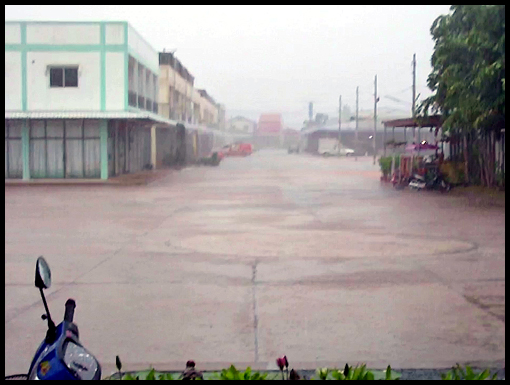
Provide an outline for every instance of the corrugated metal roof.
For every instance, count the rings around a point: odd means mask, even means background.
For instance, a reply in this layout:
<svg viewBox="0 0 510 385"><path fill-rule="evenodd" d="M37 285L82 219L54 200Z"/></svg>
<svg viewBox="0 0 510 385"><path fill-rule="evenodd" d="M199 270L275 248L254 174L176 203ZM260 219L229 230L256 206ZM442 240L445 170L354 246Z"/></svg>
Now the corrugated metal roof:
<svg viewBox="0 0 510 385"><path fill-rule="evenodd" d="M318 131L338 132L339 128L337 123L334 123L321 126L314 126L302 129L301 133L307 134L312 133ZM359 120L358 125L358 132L372 132L374 129L373 124L373 120ZM356 131L356 121L350 121L348 122L342 122L341 131L346 132ZM377 130L381 130L385 128L382 123L379 119L377 122Z"/></svg>
<svg viewBox="0 0 510 385"><path fill-rule="evenodd" d="M202 132L207 132L225 134L225 133L219 130L210 128L206 126L193 124L180 121L171 120L159 115L147 111L33 111L29 112L11 111L5 111L5 119L129 119L148 120L157 123L165 124L173 126L180 124L184 125L186 130L198 130Z"/></svg>
<svg viewBox="0 0 510 385"><path fill-rule="evenodd" d="M165 123L173 125L177 124L178 122L164 118L164 117L149 112L119 111L31 111L27 112L13 111L5 111L5 119L140 119L151 120L156 122Z"/></svg>
<svg viewBox="0 0 510 385"><path fill-rule="evenodd" d="M415 119L411 118L397 119L396 120L384 121L383 124L387 127L442 127L442 115L432 115L434 116L429 116L425 118L420 119L420 118Z"/></svg>

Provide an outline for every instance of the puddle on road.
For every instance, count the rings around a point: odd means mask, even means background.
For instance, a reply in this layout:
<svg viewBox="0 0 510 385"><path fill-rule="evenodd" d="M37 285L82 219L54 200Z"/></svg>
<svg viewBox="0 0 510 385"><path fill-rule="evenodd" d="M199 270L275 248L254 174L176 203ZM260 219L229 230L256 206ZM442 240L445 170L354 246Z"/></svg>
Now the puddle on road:
<svg viewBox="0 0 510 385"><path fill-rule="evenodd" d="M213 254L234 255L241 257L265 257L294 258L305 257L328 258L386 257L411 256L427 254L437 254L467 251L474 247L471 243L450 239L423 239L419 237L405 237L388 234L366 234L359 232L341 230L331 231L314 230L308 231L285 229L274 229L270 231L255 231L233 233L188 235L181 236L169 241L173 244L191 251Z"/></svg>

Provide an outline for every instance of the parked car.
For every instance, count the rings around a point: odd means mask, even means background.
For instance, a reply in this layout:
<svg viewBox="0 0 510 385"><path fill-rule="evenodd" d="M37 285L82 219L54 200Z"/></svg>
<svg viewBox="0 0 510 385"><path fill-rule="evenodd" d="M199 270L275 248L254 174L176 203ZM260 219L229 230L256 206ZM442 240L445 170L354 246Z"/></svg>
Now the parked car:
<svg viewBox="0 0 510 385"><path fill-rule="evenodd" d="M253 150L253 148L251 144L247 143L237 143L232 145L224 146L223 150L225 151L225 155L228 156L247 156L252 154Z"/></svg>
<svg viewBox="0 0 510 385"><path fill-rule="evenodd" d="M347 148L344 148L340 149L340 155L350 156L354 155L355 151L353 149Z"/></svg>
<svg viewBox="0 0 510 385"><path fill-rule="evenodd" d="M354 150L352 149L341 146L341 148L339 148L337 139L329 138L320 138L318 146L318 153L321 155L326 157L331 156L350 156L354 154Z"/></svg>

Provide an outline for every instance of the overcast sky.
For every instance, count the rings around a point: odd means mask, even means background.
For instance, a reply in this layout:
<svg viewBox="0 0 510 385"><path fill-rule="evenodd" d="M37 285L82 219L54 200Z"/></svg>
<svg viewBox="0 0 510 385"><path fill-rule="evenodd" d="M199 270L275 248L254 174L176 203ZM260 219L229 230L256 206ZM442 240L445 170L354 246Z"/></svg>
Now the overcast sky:
<svg viewBox="0 0 510 385"><path fill-rule="evenodd" d="M278 112L283 114L285 124L293 128L299 128L308 115L308 102L313 101L315 111L338 117L338 99L342 94L342 102L355 111L356 86L359 86L359 104L362 114L373 114L374 75L378 76L379 112L405 117L411 114L412 54L417 55L416 85L421 98L431 95L426 86L427 77L431 70L430 59L434 47L429 28L436 17L449 12L449 5L342 5L320 6L284 6L130 5L5 5L5 20L72 20L79 21L127 20L157 51L177 49L176 55L194 76L196 88L205 88L217 102L225 104L228 116L243 115L254 120L263 112ZM391 96L403 102L397 102L386 97Z"/></svg>

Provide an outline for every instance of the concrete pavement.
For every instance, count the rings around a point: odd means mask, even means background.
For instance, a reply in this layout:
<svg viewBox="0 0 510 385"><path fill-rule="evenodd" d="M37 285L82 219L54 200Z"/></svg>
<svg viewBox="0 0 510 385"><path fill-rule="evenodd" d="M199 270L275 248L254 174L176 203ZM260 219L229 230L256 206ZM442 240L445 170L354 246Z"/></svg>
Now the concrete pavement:
<svg viewBox="0 0 510 385"><path fill-rule="evenodd" d="M25 371L46 329L39 317L44 309L33 283L36 256L44 255L52 269L53 286L47 292L49 305L55 319L62 318L65 300L70 296L78 302L75 317L83 344L98 357L107 374L113 370L117 353L128 371L153 366L160 369L182 369L187 359L195 359L202 369L218 369L229 364L274 369L276 357L286 354L294 367L309 368L367 362L370 367L419 368L443 368L460 362L504 367L505 354L504 209L464 207L460 197L396 190L379 182L379 171L370 158L330 159L263 149L246 158L226 158L218 168L194 167L172 172L146 186L6 186L6 202L6 295L6 374Z"/></svg>

